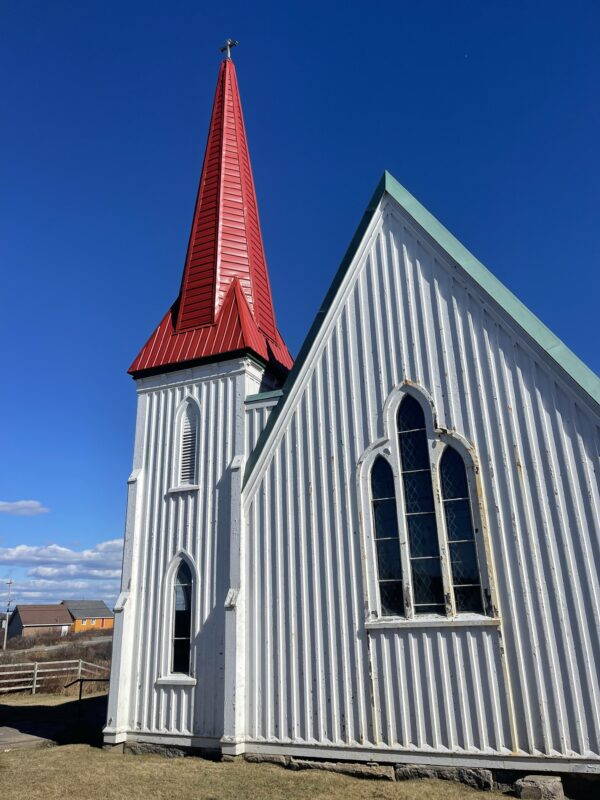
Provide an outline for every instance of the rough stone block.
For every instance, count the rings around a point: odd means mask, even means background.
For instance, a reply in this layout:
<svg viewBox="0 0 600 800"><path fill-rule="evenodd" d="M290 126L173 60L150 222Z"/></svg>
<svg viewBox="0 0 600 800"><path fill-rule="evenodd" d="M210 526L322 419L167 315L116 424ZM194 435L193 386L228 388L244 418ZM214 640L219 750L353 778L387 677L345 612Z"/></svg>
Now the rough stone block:
<svg viewBox="0 0 600 800"><path fill-rule="evenodd" d="M290 758L288 756L271 754L251 753L246 753L242 756L247 762L256 763L270 763L285 767L289 765Z"/></svg>
<svg viewBox="0 0 600 800"><path fill-rule="evenodd" d="M480 790L489 791L493 790L493 778L491 770L475 768L438 767L434 766L396 764L395 769L395 776L397 781L419 779L438 779L459 782Z"/></svg>
<svg viewBox="0 0 600 800"><path fill-rule="evenodd" d="M561 778L556 776L540 775L529 775L516 781L515 786L517 797L527 800L564 800L564 795Z"/></svg>
<svg viewBox="0 0 600 800"><path fill-rule="evenodd" d="M184 748L173 746L148 743L140 743L132 742L126 744L125 752L134 755L140 755L155 754L167 758L181 758L186 756L188 751Z"/></svg>
<svg viewBox="0 0 600 800"><path fill-rule="evenodd" d="M358 778L395 781L394 769L393 766L380 765L372 763L365 764L345 762L331 762L292 758L291 757L289 767L296 770L309 769L314 769L328 771L347 775Z"/></svg>
<svg viewBox="0 0 600 800"><path fill-rule="evenodd" d="M107 752L114 754L122 754L125 752L124 743L120 743L116 744L103 744L102 749Z"/></svg>

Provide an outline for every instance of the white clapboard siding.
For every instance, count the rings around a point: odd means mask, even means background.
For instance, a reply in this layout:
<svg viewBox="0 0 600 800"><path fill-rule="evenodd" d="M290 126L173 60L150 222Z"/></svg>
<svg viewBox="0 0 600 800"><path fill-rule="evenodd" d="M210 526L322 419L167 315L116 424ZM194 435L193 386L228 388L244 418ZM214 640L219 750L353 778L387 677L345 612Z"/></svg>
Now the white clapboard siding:
<svg viewBox="0 0 600 800"><path fill-rule="evenodd" d="M245 488L247 629L246 728L248 742L391 749L401 752L538 756L598 759L600 752L600 626L600 492L599 483L600 421L594 403L560 372L552 360L405 216L395 202L386 196L350 266L310 353ZM362 452L384 434L381 414L387 395L405 381L418 382L432 397L439 427L455 431L474 444L478 457L502 626L366 629L362 537L356 467Z"/></svg>
<svg viewBox="0 0 600 800"><path fill-rule="evenodd" d="M256 401L246 402L246 454L250 454L254 449L259 437L265 426L272 410L278 402L279 398L266 401Z"/></svg>
<svg viewBox="0 0 600 800"><path fill-rule="evenodd" d="M131 669L136 678L132 683L128 729L138 735L157 733L192 735L218 740L223 732L224 685L224 602L229 587L230 465L235 454L244 451L243 427L235 422L243 418L244 374L235 361L229 366L211 365L138 382L140 401L146 405L136 440L136 462L140 465L139 493L134 504L141 509L132 559L136 566L131 588L136 603L124 605L125 616L135 607L135 619L125 635L133 642L132 664L121 665L121 670ZM168 622L165 617L165 578L171 561L181 552L186 553L195 566L195 586L193 594L193 672L197 682L195 687L158 682L169 644L163 637ZM201 411L194 421L198 428L195 434L199 454L197 475L193 481L199 488L178 487L176 468L179 447L177 413L185 398L193 398Z"/></svg>

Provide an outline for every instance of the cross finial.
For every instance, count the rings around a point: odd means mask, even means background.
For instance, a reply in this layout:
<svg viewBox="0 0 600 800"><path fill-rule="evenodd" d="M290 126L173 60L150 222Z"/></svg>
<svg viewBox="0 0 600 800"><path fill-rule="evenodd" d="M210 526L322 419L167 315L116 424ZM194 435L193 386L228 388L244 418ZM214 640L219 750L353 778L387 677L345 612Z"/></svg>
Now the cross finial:
<svg viewBox="0 0 600 800"><path fill-rule="evenodd" d="M224 45L225 46L221 47L221 52L226 52L226 59L231 59L231 49L239 44L239 42L230 38L227 38Z"/></svg>

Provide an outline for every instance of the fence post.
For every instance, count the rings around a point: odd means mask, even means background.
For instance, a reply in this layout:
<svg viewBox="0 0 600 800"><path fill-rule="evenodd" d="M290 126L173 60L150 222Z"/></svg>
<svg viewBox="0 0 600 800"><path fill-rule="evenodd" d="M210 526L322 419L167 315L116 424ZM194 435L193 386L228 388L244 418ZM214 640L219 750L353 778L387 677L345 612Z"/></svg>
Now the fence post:
<svg viewBox="0 0 600 800"><path fill-rule="evenodd" d="M34 662L33 680L32 691L32 695L36 695L37 672L38 674L38 662Z"/></svg>
<svg viewBox="0 0 600 800"><path fill-rule="evenodd" d="M82 659L79 660L78 671L78 677L80 680L82 673Z"/></svg>

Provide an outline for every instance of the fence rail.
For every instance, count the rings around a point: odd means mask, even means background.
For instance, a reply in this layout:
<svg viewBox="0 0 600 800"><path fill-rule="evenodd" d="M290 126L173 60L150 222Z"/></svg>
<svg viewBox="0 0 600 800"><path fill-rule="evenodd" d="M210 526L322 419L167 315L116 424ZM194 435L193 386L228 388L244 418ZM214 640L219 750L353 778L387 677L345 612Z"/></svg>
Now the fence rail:
<svg viewBox="0 0 600 800"><path fill-rule="evenodd" d="M107 667L89 662L81 660L38 662L26 662L15 664L0 664L0 693L7 692L31 690L32 694L36 694L37 690L42 687L44 682L53 679L75 677L74 679L105 680L109 671Z"/></svg>

